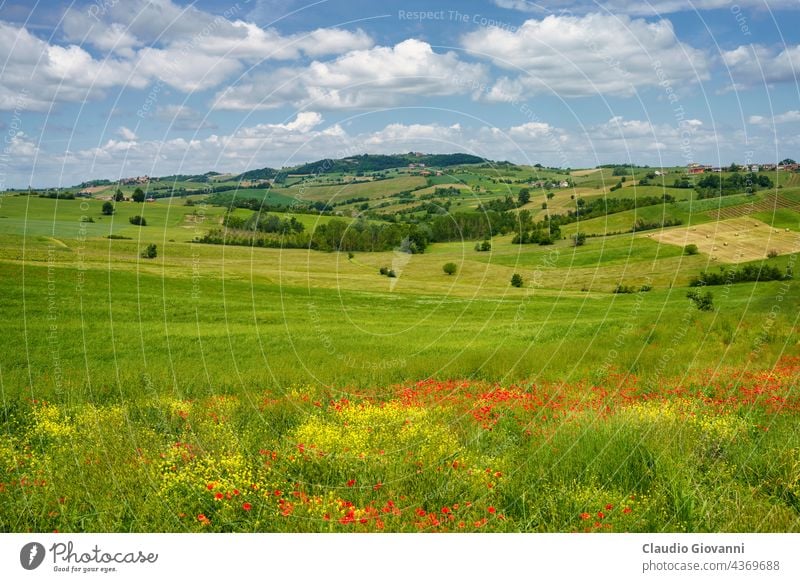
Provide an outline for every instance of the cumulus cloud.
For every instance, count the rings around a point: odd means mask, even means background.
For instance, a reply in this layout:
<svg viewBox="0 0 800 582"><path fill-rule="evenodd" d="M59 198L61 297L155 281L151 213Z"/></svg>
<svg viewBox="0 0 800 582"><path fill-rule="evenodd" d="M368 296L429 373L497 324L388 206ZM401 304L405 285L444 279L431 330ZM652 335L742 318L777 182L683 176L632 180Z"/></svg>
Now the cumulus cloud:
<svg viewBox="0 0 800 582"><path fill-rule="evenodd" d="M695 11L717 9L731 9L732 3L728 0L694 0L690 2L683 0L649 0L645 2L634 0L608 0L599 2L592 0L582 0L580 1L564 2L559 5L559 10L565 10L575 12L585 12L603 9L615 14L624 14L642 16L647 16L688 11ZM534 13L549 13L553 11L539 3L528 0L493 0L496 5L503 8ZM738 0L737 4L740 8L773 9L797 9L799 4L794 0L770 0L768 7L763 0Z"/></svg>
<svg viewBox="0 0 800 582"><path fill-rule="evenodd" d="M264 29L240 19L238 3L221 15L209 14L190 5L180 7L169 0L134 0L123 2L94 3L66 9L61 26L67 44L39 39L26 28L0 21L0 61L5 64L0 92L0 108L9 109L23 89L29 92L28 108L42 111L59 102L79 102L103 98L109 89L129 87L141 90L156 79L182 92L201 91L219 85L248 66L256 66L267 60L286 60L339 54L372 46L372 39L363 30L321 29L285 35L273 29Z"/></svg>
<svg viewBox="0 0 800 582"><path fill-rule="evenodd" d="M664 80L676 86L709 79L709 60L704 53L678 40L669 20L653 22L621 16L590 14L585 16L548 16L540 20L530 19L517 29L490 27L474 31L464 36L461 43L476 56L490 59L498 67L511 71L513 75L500 78L488 92L485 98L497 101L517 98L526 93L554 92L563 97L601 94L630 96L643 87L655 86Z"/></svg>
<svg viewBox="0 0 800 582"><path fill-rule="evenodd" d="M54 102L69 101L80 101L102 97L109 88L126 84L138 88L146 87L146 79L134 71L131 62L114 58L96 59L84 49L75 45L62 46L50 44L32 35L27 29L0 22L0 60L4 65L0 87L0 108L11 109L24 96L25 108L40 111L49 109Z"/></svg>
<svg viewBox="0 0 800 582"><path fill-rule="evenodd" d="M796 110L792 110L781 114L775 115L771 117L767 117L755 115L749 117L748 122L753 125L768 126L783 124L800 122L800 111Z"/></svg>
<svg viewBox="0 0 800 582"><path fill-rule="evenodd" d="M134 131L124 126L120 126L117 131L116 134L124 140L127 141L134 141L138 138Z"/></svg>
<svg viewBox="0 0 800 582"><path fill-rule="evenodd" d="M735 87L744 88L767 84L784 82L797 83L800 78L800 45L791 46L783 48L771 48L755 44L739 46L735 49L721 52L722 61L729 71Z"/></svg>
<svg viewBox="0 0 800 582"><path fill-rule="evenodd" d="M413 95L442 96L468 92L471 85L460 81L485 81L488 75L485 65L462 62L454 52L436 53L428 43L415 39L408 39L392 47L379 46L370 49L351 51L329 62L314 61L304 68L285 68L269 74L256 74L222 91L216 96L214 106L221 109L246 110L272 108L287 104L300 108L311 106L316 109L336 109L390 106L405 102Z"/></svg>

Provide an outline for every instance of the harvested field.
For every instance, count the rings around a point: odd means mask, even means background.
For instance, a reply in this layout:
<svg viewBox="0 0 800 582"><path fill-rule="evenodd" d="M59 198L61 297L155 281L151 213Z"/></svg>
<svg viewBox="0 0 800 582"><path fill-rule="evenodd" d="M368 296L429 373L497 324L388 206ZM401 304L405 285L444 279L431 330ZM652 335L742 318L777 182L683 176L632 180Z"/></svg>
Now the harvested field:
<svg viewBox="0 0 800 582"><path fill-rule="evenodd" d="M710 255L712 259L721 263L740 263L765 258L769 251L776 250L780 255L800 251L800 233L773 228L758 219L740 217L717 222L682 228L671 229L642 235L653 239L661 243L679 245L696 244L702 253Z"/></svg>

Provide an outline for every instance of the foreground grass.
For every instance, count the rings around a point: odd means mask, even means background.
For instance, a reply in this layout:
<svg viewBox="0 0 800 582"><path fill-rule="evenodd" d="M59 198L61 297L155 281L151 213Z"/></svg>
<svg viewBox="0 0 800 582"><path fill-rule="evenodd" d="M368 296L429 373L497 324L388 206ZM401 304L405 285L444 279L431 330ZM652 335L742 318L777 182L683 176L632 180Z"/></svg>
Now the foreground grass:
<svg viewBox="0 0 800 582"><path fill-rule="evenodd" d="M604 385L531 383L502 386L481 382L423 382L351 392L305 386L195 399L153 396L111 405L61 406L42 401L19 402L4 408L4 437L0 443L0 531L264 531L287 532L348 531L799 531L800 437L797 426L800 403L796 392L800 358L785 358L772 370L745 373L735 370L711 370L646 391L632 375L611 375Z"/></svg>

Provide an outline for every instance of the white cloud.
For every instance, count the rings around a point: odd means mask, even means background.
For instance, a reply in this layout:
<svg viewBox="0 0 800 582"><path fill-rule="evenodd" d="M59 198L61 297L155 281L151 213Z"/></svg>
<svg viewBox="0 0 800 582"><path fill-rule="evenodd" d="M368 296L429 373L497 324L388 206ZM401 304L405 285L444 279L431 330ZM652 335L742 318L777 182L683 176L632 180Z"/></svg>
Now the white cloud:
<svg viewBox="0 0 800 582"><path fill-rule="evenodd" d="M81 47L74 45L62 46L50 44L36 37L24 28L19 28L0 21L0 62L4 63L0 88L0 108L11 109L15 103L24 102L24 108L39 111L48 110L54 102L77 101L102 97L108 89L117 86L128 85L138 88L146 87L146 79L134 72L130 62L113 58L97 60Z"/></svg>
<svg viewBox="0 0 800 582"><path fill-rule="evenodd" d="M73 44L59 44L39 39L24 28L0 21L0 60L4 65L0 87L0 109L11 109L25 90L29 93L26 105L29 109L43 111L60 102L78 102L102 98L108 89L128 87L141 89L157 79L183 92L201 91L219 85L248 66L256 65L265 60L283 60L343 53L372 46L372 40L363 30L322 29L288 35L239 20L239 4L234 4L225 15L213 15L191 6L181 7L168 0L135 0L123 2L94 3L67 8L62 24L65 39Z"/></svg>
<svg viewBox="0 0 800 582"><path fill-rule="evenodd" d="M775 115L772 117L757 116L757 115L750 116L748 120L750 124L754 125L769 126L781 124L800 122L800 111L796 110L792 110L781 114Z"/></svg>
<svg viewBox="0 0 800 582"><path fill-rule="evenodd" d="M4 139L3 154L12 156L17 163L22 159L30 159L36 157L39 152L38 146L23 132L16 132Z"/></svg>
<svg viewBox="0 0 800 582"><path fill-rule="evenodd" d="M120 126L117 131L116 134L124 140L127 141L134 141L138 138L134 131L124 126Z"/></svg>
<svg viewBox="0 0 800 582"><path fill-rule="evenodd" d="M101 50L129 50L136 45L162 49L170 55L182 55L180 66L190 65L192 60L199 57L207 60L212 57L252 64L268 59L277 60L297 59L303 55L313 57L343 53L350 50L367 48L373 44L371 38L362 30L351 31L334 28L284 35L272 28L265 29L244 20L239 3L231 5L221 14L214 14L198 9L194 5L180 6L169 0L127 0L123 2L110 2L94 10L98 5L70 8L65 12L63 28L67 40L85 42ZM203 69L202 65L191 65L191 70Z"/></svg>
<svg viewBox="0 0 800 582"><path fill-rule="evenodd" d="M760 45L744 45L730 51L723 51L721 55L723 63L728 67L734 84L738 88L744 88L773 83L788 82L797 83L800 78L800 45L782 48L770 48Z"/></svg>
<svg viewBox="0 0 800 582"><path fill-rule="evenodd" d="M488 77L485 65L465 63L453 52L436 53L428 43L410 38L393 47L376 47L371 49L352 51L329 62L315 61L305 68L287 68L265 75L257 73L240 84L225 89L216 96L214 106L221 109L247 110L272 108L287 104L300 108L337 109L393 106L404 102L411 96L422 95L427 97L451 95L468 92L471 86L458 81L464 79L483 81Z"/></svg>
<svg viewBox="0 0 800 582"><path fill-rule="evenodd" d="M694 0L690 2L683 0L650 0L645 2L634 0L607 0L602 2L592 1L562 2L557 9L578 12L596 11L603 9L614 14L623 14L643 16L689 11L697 11L715 9L723 9L730 10L733 4L728 0ZM794 0L770 0L768 7L763 0L737 0L736 5L743 9L749 8L773 10L782 9L797 9L799 4ZM547 13L555 11L533 1L522 0L493 0L498 7L534 13Z"/></svg>
<svg viewBox="0 0 800 582"><path fill-rule="evenodd" d="M540 20L530 19L517 29L490 27L471 32L463 38L463 45L475 55L491 59L497 66L513 72L514 77L501 77L486 95L486 99L499 101L529 93L553 92L563 97L602 94L630 96L643 87L651 87L665 81L676 88L709 78L708 58L700 51L678 40L670 22L666 20L653 22L621 16L590 14L582 17L568 16L549 16Z"/></svg>

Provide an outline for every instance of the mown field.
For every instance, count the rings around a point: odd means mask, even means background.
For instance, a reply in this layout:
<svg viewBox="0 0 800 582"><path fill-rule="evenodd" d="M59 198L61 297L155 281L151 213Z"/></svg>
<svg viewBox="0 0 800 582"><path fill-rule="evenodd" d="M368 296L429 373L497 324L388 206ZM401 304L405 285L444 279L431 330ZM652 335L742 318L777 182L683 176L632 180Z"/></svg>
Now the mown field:
<svg viewBox="0 0 800 582"><path fill-rule="evenodd" d="M713 287L714 311L700 312L686 297L688 278L711 266L709 255L684 256L682 247L633 234L589 238L582 248L566 239L548 247L510 244L510 236L494 238L491 253L476 253L473 241L432 245L425 253L335 253L191 244L194 234L217 223L225 209L189 207L165 202L120 205L116 216L100 218L100 201L89 201L93 223L81 222L81 202L0 197L0 416L0 531L799 531L800 437L798 429L798 318L800 299L795 280ZM613 294L616 284L652 285L650 292ZM146 260L139 253L150 242L158 245L158 257ZM149 226L137 227L127 221L142 208ZM793 254L770 259L782 267L794 263ZM523 288L508 285L513 273L524 275ZM398 271L394 280L377 273L383 265ZM458 264L453 277L441 272L446 261ZM775 220L789 222L796 214L786 211ZM106 240L110 232L130 239Z"/></svg>

